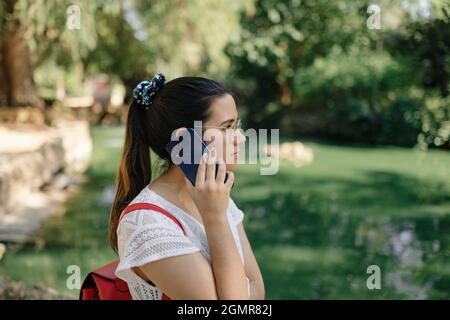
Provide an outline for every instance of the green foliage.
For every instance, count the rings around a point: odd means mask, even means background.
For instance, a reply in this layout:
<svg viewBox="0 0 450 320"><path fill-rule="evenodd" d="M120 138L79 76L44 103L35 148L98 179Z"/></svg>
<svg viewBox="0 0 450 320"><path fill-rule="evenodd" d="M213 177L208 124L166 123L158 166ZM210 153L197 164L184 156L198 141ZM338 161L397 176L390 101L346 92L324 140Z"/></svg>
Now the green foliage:
<svg viewBox="0 0 450 320"><path fill-rule="evenodd" d="M14 15L26 29L27 38L34 60L36 66L48 59L56 59L57 63L62 66L67 66L78 62L94 49L97 43L96 23L95 14L100 11L115 15L120 7L120 2L106 1L90 1L86 0L70 1L18 0L14 8ZM68 9L72 6L79 10L80 18L80 28L72 29L67 27L67 21L73 13Z"/></svg>
<svg viewBox="0 0 450 320"><path fill-rule="evenodd" d="M341 104L347 104L345 99L367 99L366 108L382 109L375 101L385 98L396 89L401 90L405 87L408 75L404 75L401 66L388 53L384 52L376 53L368 51L362 51L355 48L345 52L339 47L333 47L328 56L316 58L310 66L298 70L294 79L294 92L300 96L300 102L307 104L313 104L324 103L329 107Z"/></svg>
<svg viewBox="0 0 450 320"><path fill-rule="evenodd" d="M31 50L32 63L38 68L34 76L41 94L51 98L57 79L65 78L69 93L76 91L85 77L92 74L105 73L123 82L129 95L135 84L159 70L164 72L168 78L191 74L213 78L226 83L235 93L239 110L246 126L256 128L280 128L295 134L302 134L301 127L282 127L292 117L300 118L313 109L323 121L311 131L314 135L383 144L414 145L417 141L423 146L447 146L448 100L450 89L450 22L448 1L432 0L427 8L419 10L420 4L417 0L402 2L391 0L380 0L382 30L369 30L367 23L367 1L287 0L235 0L151 1L42 1L18 0L11 14L6 2L1 2L0 27L3 34L15 26L14 20L22 21ZM66 26L69 5L76 5L81 11L81 29L71 30ZM60 69L70 76L61 76Z"/></svg>
<svg viewBox="0 0 450 320"><path fill-rule="evenodd" d="M168 79L189 74L206 75L219 80L224 79L229 62L223 51L224 45L229 41L230 35L239 31L239 24L236 13L244 1L235 1L232 6L227 0L212 0L180 1L171 0L153 2L131 1L123 3L120 13L117 17L98 12L96 17L99 40L96 48L86 60L90 72L96 72L100 71L115 74L125 83L129 93L136 83L158 71L164 72Z"/></svg>
<svg viewBox="0 0 450 320"><path fill-rule="evenodd" d="M284 119L290 117L302 117L301 110L315 110L323 120L316 128L314 134L338 139L374 143L406 145L410 146L415 144L441 146L445 145L446 124L449 120L446 101L449 91L450 69L449 14L447 1L433 1L429 17L413 15L415 3L406 4L388 0L380 2L382 18L382 30L369 30L366 25L368 3L361 1L334 1L258 0L253 7L241 13L243 32L232 40L225 50L233 63L229 79L245 108L246 124L256 127L278 127L291 133L302 134L301 128L281 127ZM430 116L430 100L435 89L439 90L441 98L435 108L440 116ZM423 131L430 126L436 128Z"/></svg>
<svg viewBox="0 0 450 320"><path fill-rule="evenodd" d="M433 10L435 14L437 19L447 22L450 22L450 2L447 0L432 0L431 2Z"/></svg>
<svg viewBox="0 0 450 320"><path fill-rule="evenodd" d="M232 62L232 70L230 74L229 81L236 91L247 111L246 123L255 127L278 126L281 118L288 108L296 104L297 96L292 93L292 81L298 69L311 64L315 58L327 55L333 46L338 45L345 47L356 41L366 46L370 37L361 37L367 33L363 20L357 18L357 13L361 11L361 2L348 2L344 1L332 2L323 0L315 1L307 1L285 0L281 1L265 0L260 0L255 2L254 6L242 12L240 20L243 30L239 36L233 38L229 45L225 49ZM244 82L248 84L242 87Z"/></svg>
<svg viewBox="0 0 450 320"><path fill-rule="evenodd" d="M420 110L420 114L421 132L418 138L420 146L425 148L430 145L439 146L450 145L450 96L443 98L436 92L425 99L424 108Z"/></svg>
<svg viewBox="0 0 450 320"><path fill-rule="evenodd" d="M230 62L222 50L233 34L238 34L240 29L237 12L246 1L242 0L234 1L232 5L226 0L166 1L92 1L80 0L75 2L37 1L19 0L14 13L26 26L35 67L39 67L51 61L68 73L73 71L75 66L80 63L84 72L83 77L90 74L105 73L118 78L126 85L128 95L134 85L160 69L169 78L190 74L205 75L220 80L224 79ZM71 13L67 10L73 4L80 9L80 28L72 30L66 27L66 23ZM47 88L48 84L44 81L37 84ZM44 65L43 70L49 68Z"/></svg>
<svg viewBox="0 0 450 320"><path fill-rule="evenodd" d="M95 49L89 53L84 61L88 74L106 73L113 76L117 76L128 88L128 92L137 83L147 76L148 66L152 63L154 55L153 53L144 42L138 40L135 35L135 31L125 19L125 12L122 8L117 16L112 16L99 11L96 15L96 30L99 40Z"/></svg>
<svg viewBox="0 0 450 320"><path fill-rule="evenodd" d="M355 48L345 52L339 47L333 47L328 56L322 58L318 58L308 67L299 69L294 79L294 92L299 98L300 104L324 109L327 116L323 119L328 123L324 126L325 130L320 133L326 136L363 142L405 145L414 145L419 131L417 123L410 117L404 117L419 110L421 105L419 100L408 95L408 86L411 80L411 73L405 65L394 59L386 52L375 53L370 51L363 52ZM416 78L421 75L416 73Z"/></svg>

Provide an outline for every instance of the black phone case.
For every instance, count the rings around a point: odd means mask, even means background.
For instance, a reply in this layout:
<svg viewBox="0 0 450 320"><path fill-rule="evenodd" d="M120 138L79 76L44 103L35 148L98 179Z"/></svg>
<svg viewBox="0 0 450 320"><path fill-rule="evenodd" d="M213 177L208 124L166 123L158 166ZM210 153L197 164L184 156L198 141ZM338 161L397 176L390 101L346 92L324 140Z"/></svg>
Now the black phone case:
<svg viewBox="0 0 450 320"><path fill-rule="evenodd" d="M187 128L189 129L180 136L178 141L171 141L167 144L166 149L170 156L172 151L172 150L176 145L182 141L184 136L188 134L192 137L190 138L191 144L191 163L180 163L179 166L185 175L189 180L195 187L195 182L198 169L199 162L201 157L204 152L210 152L207 146L193 128ZM216 176L217 174L219 164L218 162L216 165ZM201 146L201 151L193 149L197 147ZM225 180L226 182L228 178L228 173L226 173ZM179 155L182 156L182 154Z"/></svg>

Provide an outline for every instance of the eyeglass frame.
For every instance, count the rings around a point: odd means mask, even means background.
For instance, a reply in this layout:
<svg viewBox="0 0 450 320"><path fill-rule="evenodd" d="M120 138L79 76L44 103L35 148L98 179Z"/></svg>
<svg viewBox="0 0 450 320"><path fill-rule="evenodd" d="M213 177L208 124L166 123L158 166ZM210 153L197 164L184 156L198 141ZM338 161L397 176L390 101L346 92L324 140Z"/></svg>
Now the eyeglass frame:
<svg viewBox="0 0 450 320"><path fill-rule="evenodd" d="M202 129L203 131L203 128L212 128L219 129L223 130L223 129L227 130L228 129L232 129L234 134L237 130L243 129L242 128L242 123L240 118L237 118L235 122L234 120L232 127L230 128L229 128L225 126L203 126L205 125L200 126ZM203 138L203 133L202 135L202 140Z"/></svg>
<svg viewBox="0 0 450 320"><path fill-rule="evenodd" d="M225 129L233 129L234 131L238 130L242 128L242 123L240 118L237 118L236 121L233 122L233 126L230 128L225 127L227 126L205 126L203 125L200 127L204 128L208 128Z"/></svg>

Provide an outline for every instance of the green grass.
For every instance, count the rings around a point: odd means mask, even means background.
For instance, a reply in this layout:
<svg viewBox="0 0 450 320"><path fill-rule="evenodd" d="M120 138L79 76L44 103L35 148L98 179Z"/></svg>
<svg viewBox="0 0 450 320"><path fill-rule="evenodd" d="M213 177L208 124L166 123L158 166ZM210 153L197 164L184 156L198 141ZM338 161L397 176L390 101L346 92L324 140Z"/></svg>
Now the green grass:
<svg viewBox="0 0 450 320"><path fill-rule="evenodd" d="M450 153L434 150L424 153L409 149L393 147L369 147L330 144L305 141L313 149L315 158L313 164L298 168L282 161L278 175L261 177L258 165L243 165L238 169L236 183L232 196L245 213L244 224L264 277L267 299L336 299L425 298L450 299ZM0 264L0 273L33 284L39 281L76 297L79 292L66 289L66 267L73 264L80 266L83 278L88 271L115 258L106 241L109 206L100 206L98 199L104 188L113 184L123 141L123 127L99 128L92 129L94 141L94 155L92 165L88 171L89 182L68 202L66 216L51 221L41 235L46 241L43 247L28 246L9 250ZM381 290L369 290L366 285L368 266L376 264L381 267Z"/></svg>
<svg viewBox="0 0 450 320"><path fill-rule="evenodd" d="M239 168L235 199L245 212L247 230L263 273L269 298L280 299L286 298L299 299L323 298L330 299L361 298L373 299L388 298L425 298L448 299L450 295L450 232L450 153L435 150L424 153L415 150L393 147L379 147L343 146L308 142L308 146L314 150L315 160L313 164L297 169L285 163L281 165L279 173L274 176L260 176L257 167L247 165ZM366 285L368 265L380 265L382 278L381 290L368 290Z"/></svg>

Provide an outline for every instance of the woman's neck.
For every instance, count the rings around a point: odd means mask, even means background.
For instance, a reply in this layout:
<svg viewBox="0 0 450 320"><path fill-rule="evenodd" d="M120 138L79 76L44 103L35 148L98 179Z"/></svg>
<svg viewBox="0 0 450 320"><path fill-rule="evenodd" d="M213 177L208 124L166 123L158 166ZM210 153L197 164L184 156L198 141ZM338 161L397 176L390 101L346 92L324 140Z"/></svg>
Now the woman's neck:
<svg viewBox="0 0 450 320"><path fill-rule="evenodd" d="M175 165L171 165L158 179L156 179L155 183L177 197L180 202L187 204L193 202L192 198L189 192L186 187L185 180L185 175L179 167Z"/></svg>
<svg viewBox="0 0 450 320"><path fill-rule="evenodd" d="M204 224L201 216L186 185L185 176L181 169L175 165L171 165L165 172L152 183L151 189L182 209L196 219L199 223Z"/></svg>

